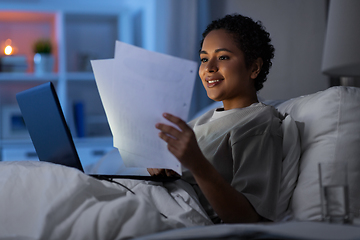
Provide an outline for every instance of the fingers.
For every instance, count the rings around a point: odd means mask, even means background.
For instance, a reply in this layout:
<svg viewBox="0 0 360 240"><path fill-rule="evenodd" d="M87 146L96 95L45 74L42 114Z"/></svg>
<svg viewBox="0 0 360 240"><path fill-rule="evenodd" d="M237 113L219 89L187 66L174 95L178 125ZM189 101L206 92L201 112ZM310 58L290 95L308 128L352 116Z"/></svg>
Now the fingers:
<svg viewBox="0 0 360 240"><path fill-rule="evenodd" d="M156 123L156 128L160 130L161 131L159 134L160 137L167 142L172 139L179 139L181 136L181 132L177 129L171 126L164 124L158 123L157 125Z"/></svg>
<svg viewBox="0 0 360 240"><path fill-rule="evenodd" d="M186 136L187 135L182 133L177 130L174 130L174 132L170 131L166 131L167 127L171 127L166 125L162 128L163 127L158 128L162 131L160 132L159 133L159 137L167 143L167 147L169 151L177 157L179 150L186 146L188 140L187 140Z"/></svg>
<svg viewBox="0 0 360 240"><path fill-rule="evenodd" d="M179 176L175 171L168 169L149 168L147 168L147 170L151 176Z"/></svg>
<svg viewBox="0 0 360 240"><path fill-rule="evenodd" d="M147 170L151 176L159 176L157 175L162 176L166 176L166 174L165 169L151 168L147 168Z"/></svg>
<svg viewBox="0 0 360 240"><path fill-rule="evenodd" d="M175 127L160 123L156 124L156 128L160 130L162 131L159 135L163 140L169 143L173 139L180 139L184 134L187 135L192 133L192 131L190 127L182 119L170 114L164 112L163 116L168 120L176 125L180 128L180 130L176 128Z"/></svg>
<svg viewBox="0 0 360 240"><path fill-rule="evenodd" d="M165 124L160 123L156 124L156 128L160 130L159 137L167 143L167 147L170 153L171 152L183 165L183 161L189 161L186 159L191 159L194 152L200 151L196 140L196 137L193 131L184 121L177 117L167 113L164 113L164 117L171 122L178 126L178 128Z"/></svg>
<svg viewBox="0 0 360 240"><path fill-rule="evenodd" d="M170 177L173 176L181 176L179 174L174 171L170 169L165 169L165 171L166 175Z"/></svg>
<svg viewBox="0 0 360 240"><path fill-rule="evenodd" d="M151 168L147 168L148 173L152 176L154 175L154 170Z"/></svg>
<svg viewBox="0 0 360 240"><path fill-rule="evenodd" d="M166 118L169 121L175 124L176 125L183 131L187 130L189 128L186 122L185 122L180 118L177 117L173 115L168 113L164 113L163 115L165 119Z"/></svg>

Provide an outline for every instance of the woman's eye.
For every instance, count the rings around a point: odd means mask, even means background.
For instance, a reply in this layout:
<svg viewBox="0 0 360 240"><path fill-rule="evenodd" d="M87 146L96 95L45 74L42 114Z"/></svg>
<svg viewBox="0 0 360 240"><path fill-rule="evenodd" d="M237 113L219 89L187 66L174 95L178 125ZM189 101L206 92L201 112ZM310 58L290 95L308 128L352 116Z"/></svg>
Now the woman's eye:
<svg viewBox="0 0 360 240"><path fill-rule="evenodd" d="M206 58L201 58L201 62L204 63L208 61L208 59Z"/></svg>
<svg viewBox="0 0 360 240"><path fill-rule="evenodd" d="M219 60L226 60L230 58L227 56L221 56L220 55Z"/></svg>

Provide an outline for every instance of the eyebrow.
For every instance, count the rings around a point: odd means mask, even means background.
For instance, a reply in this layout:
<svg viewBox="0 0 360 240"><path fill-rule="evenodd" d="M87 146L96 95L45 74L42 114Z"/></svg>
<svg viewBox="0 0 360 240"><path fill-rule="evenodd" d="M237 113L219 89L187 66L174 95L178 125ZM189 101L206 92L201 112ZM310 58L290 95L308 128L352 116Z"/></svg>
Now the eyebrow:
<svg viewBox="0 0 360 240"><path fill-rule="evenodd" d="M228 49L224 48L219 48L221 49L216 49L215 52L216 53L223 51L224 51L232 53L234 53ZM199 54L207 54L207 52L203 50L199 51Z"/></svg>

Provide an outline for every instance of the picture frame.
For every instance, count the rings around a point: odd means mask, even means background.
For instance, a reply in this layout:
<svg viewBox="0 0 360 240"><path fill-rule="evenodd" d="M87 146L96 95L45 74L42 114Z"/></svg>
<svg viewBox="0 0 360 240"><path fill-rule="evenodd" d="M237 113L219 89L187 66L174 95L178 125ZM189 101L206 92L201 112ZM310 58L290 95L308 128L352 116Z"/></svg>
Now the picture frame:
<svg viewBox="0 0 360 240"><path fill-rule="evenodd" d="M8 105L2 107L2 139L13 139L30 138L29 134L22 116L20 109L17 105Z"/></svg>

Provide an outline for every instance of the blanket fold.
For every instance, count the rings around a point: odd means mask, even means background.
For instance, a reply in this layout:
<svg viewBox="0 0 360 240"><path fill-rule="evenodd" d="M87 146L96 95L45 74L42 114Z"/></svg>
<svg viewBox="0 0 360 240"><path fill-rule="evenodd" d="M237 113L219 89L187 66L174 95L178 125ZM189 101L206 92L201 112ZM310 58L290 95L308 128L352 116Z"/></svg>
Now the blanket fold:
<svg viewBox="0 0 360 240"><path fill-rule="evenodd" d="M180 180L170 183L158 183L147 181L121 179L117 180L132 190L136 195L118 184L98 180L72 168L45 162L31 161L23 161L21 162L0 162L0 187L1 191L0 200L0 239L88 239L126 239L172 229L194 226L212 224L199 203L190 185Z"/></svg>

